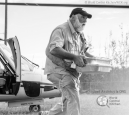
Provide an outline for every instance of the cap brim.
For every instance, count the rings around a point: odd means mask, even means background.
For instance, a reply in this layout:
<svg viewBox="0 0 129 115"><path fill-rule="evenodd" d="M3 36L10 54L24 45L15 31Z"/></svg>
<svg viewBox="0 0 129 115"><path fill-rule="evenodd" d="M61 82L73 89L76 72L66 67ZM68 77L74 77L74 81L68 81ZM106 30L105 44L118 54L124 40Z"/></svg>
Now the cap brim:
<svg viewBox="0 0 129 115"><path fill-rule="evenodd" d="M92 15L86 12L83 12L82 14L83 16L87 16L87 18L92 18Z"/></svg>
<svg viewBox="0 0 129 115"><path fill-rule="evenodd" d="M88 18L92 18L92 15L90 14L87 15Z"/></svg>

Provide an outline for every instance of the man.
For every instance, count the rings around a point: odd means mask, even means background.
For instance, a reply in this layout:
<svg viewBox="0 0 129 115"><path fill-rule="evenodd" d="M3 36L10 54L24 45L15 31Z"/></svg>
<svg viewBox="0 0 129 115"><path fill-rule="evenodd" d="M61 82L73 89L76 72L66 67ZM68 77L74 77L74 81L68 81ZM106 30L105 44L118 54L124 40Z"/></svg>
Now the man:
<svg viewBox="0 0 129 115"><path fill-rule="evenodd" d="M86 60L85 56L89 57L93 56L86 52L86 47L84 35L82 32L83 31L87 21L87 18L91 18L93 16L92 15L88 13L81 8L76 8L71 12L69 20L65 23L61 25L60 25L54 29L50 37L50 39L48 45L46 49L46 56L47 56L45 68L45 74L47 74L48 80L49 80L59 88L62 94L62 103L58 104L51 109L48 113L47 115L81 115L80 109L79 94L79 76L82 75L75 70L77 69L74 69L70 66L74 65L78 66L83 67L86 65ZM46 115L45 112L41 112L38 114L42 115Z"/></svg>

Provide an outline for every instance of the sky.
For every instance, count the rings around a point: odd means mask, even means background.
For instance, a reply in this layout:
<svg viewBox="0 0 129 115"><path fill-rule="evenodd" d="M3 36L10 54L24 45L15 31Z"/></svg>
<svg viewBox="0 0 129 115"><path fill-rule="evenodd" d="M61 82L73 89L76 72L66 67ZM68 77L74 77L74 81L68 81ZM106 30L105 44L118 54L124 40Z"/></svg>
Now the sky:
<svg viewBox="0 0 129 115"><path fill-rule="evenodd" d="M23 55L38 64L42 67L44 67L45 63L46 56L45 55L45 49L47 45L50 35L53 29L57 26L67 21L71 12L74 7L55 7L35 6L8 6L8 26L7 33L8 31L7 38L17 36L18 39L20 44L21 50L22 55ZM104 50L104 46L108 46L111 39L121 39L121 31L125 32L123 33L129 32L129 9L107 8L92 8L86 7L88 8L84 8L87 12L92 14L92 19L88 19L86 25L84 32L85 36L92 44L94 48L94 51L90 52L99 57L105 57ZM0 4L0 38L4 38L4 22L5 18L4 13L4 6ZM83 4L87 2L89 2L85 0L47 0L47 4L48 3L66 3ZM31 3L29 2L36 3L41 3L41 0L8 0L8 2L16 2ZM101 2L103 0L91 0L95 3ZM121 4L128 4L128 0L122 0L125 1ZM112 34L113 32L112 38L108 36L112 30ZM108 0L111 2L119 2L116 0ZM123 25L123 30L119 28ZM4 2L4 0L0 0L0 2ZM42 3L46 1L42 0Z"/></svg>

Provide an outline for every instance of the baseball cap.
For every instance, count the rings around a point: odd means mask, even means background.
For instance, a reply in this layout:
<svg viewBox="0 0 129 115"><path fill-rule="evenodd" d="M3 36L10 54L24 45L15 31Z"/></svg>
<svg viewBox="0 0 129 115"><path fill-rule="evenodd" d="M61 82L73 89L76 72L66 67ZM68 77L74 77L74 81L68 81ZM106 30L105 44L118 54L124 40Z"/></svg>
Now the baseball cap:
<svg viewBox="0 0 129 115"><path fill-rule="evenodd" d="M92 16L92 15L88 13L81 8L77 8L73 9L70 15L70 17L73 15L80 14L84 16L88 16L86 17L91 18Z"/></svg>

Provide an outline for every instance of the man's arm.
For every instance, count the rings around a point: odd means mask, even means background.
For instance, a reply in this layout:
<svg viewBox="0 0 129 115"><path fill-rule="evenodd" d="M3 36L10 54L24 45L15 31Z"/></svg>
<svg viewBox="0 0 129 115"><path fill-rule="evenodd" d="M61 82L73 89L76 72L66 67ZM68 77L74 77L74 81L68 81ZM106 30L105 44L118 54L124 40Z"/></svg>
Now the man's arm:
<svg viewBox="0 0 129 115"><path fill-rule="evenodd" d="M53 55L62 59L64 59L75 60L73 59L77 56L73 54L68 52L62 48L61 47L57 47L55 48L51 51L51 55L52 53Z"/></svg>
<svg viewBox="0 0 129 115"><path fill-rule="evenodd" d="M83 61L85 57L80 55L76 55L69 52L64 49L63 50L64 42L65 35L61 29L56 29L52 34L50 43L48 47L49 47L49 49L50 53L56 57L57 57L64 60L65 59L73 60L75 64L82 67L86 65L85 64L84 61Z"/></svg>
<svg viewBox="0 0 129 115"><path fill-rule="evenodd" d="M64 49L63 50L63 46L66 45L64 43L65 39L65 35L62 30L63 29L57 29L52 33L51 40L49 46L48 45L51 54L59 58L63 59L67 59L74 60L75 55L68 52Z"/></svg>
<svg viewBox="0 0 129 115"><path fill-rule="evenodd" d="M51 49L51 54L57 57L62 59L66 59L73 60L75 64L81 67L85 66L84 59L85 57L80 55L76 55L68 52L67 51L60 47L58 47L54 48L52 51Z"/></svg>

